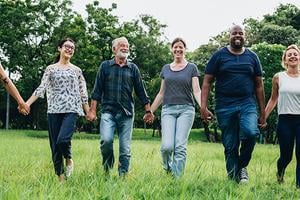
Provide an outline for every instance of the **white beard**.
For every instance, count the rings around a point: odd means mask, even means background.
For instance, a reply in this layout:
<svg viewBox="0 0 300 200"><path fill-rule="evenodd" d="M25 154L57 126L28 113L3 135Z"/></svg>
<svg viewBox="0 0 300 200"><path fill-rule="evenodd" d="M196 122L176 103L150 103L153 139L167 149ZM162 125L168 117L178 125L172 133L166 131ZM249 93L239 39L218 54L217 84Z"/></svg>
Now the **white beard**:
<svg viewBox="0 0 300 200"><path fill-rule="evenodd" d="M116 55L116 56L120 58L124 58L127 59L129 55L129 52L125 53L121 51L118 51Z"/></svg>

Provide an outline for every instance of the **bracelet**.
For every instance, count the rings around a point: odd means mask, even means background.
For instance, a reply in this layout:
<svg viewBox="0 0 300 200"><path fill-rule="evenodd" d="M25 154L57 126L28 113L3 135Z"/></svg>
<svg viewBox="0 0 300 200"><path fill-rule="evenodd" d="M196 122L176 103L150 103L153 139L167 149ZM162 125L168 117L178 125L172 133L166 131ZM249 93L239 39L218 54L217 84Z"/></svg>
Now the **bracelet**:
<svg viewBox="0 0 300 200"><path fill-rule="evenodd" d="M152 114L152 111L150 110L148 110L144 112L147 114L150 113Z"/></svg>

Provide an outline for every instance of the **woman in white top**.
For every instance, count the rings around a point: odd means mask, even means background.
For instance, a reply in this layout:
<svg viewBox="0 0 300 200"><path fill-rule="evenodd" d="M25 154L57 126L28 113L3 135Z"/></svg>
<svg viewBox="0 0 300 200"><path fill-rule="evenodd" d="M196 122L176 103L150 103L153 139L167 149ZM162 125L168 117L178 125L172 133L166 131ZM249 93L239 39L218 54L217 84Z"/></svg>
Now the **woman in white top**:
<svg viewBox="0 0 300 200"><path fill-rule="evenodd" d="M73 163L71 151L71 139L76 127L76 123L78 116L84 115L83 108L86 114L89 110L88 97L85 80L82 73L81 69L71 63L70 60L74 54L75 46L74 41L68 38L61 41L58 45L59 54L56 63L48 66L45 71L40 85L34 92L32 96L26 102L29 106L40 97L43 98L46 91L47 94L48 114L49 138L55 172L59 179L59 181L63 181L70 176L73 170ZM65 158L66 170L64 168L64 162L63 158Z"/></svg>
<svg viewBox="0 0 300 200"><path fill-rule="evenodd" d="M277 162L277 179L278 183L283 183L283 178L285 170L287 166L290 162L292 158L294 143L296 144L296 148L295 152L297 161L296 170L296 187L300 189L300 74L299 70L300 64L300 52L299 48L295 45L291 45L286 48L283 54L282 59L282 65L286 70L278 73L274 75L272 82L272 93L265 110L266 119L267 118L278 102L278 116L279 114L277 129L277 133L280 149L280 156Z"/></svg>

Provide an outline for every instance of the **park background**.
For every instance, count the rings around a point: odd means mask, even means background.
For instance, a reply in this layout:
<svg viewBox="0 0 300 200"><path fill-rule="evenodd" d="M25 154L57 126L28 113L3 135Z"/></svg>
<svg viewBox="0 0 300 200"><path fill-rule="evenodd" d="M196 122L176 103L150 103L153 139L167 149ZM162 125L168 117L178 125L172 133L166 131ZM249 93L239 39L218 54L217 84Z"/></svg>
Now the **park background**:
<svg viewBox="0 0 300 200"><path fill-rule="evenodd" d="M189 144L187 173L178 185L166 176L164 180L153 180L161 178L159 147L159 137L152 137L151 126L145 125L142 119L144 112L143 107L136 98L136 106L134 140L133 144L134 166L139 168L135 169L129 183L133 188L118 180L101 181L97 182L102 175L99 171L98 132L98 122L88 124L83 117L78 120L78 131L75 135L74 153L78 160L78 177L68 183L70 187L56 193L57 187L56 182L49 178L53 174L47 140L47 118L46 113L47 107L45 99L40 99L32 106L30 115L24 117L18 113L16 101L10 99L3 87L0 87L0 125L1 179L0 196L9 199L28 199L36 195L43 199L61 196L66 197L82 198L90 195L90 199L113 199L113 193L117 193L117 198L134 199L154 199L165 198L169 195L171 199L186 199L182 194L186 193L191 200L201 196L211 199L226 199L231 198L252 199L279 199L284 197L299 198L294 190L294 167L289 168L287 184L281 187L275 184L275 166L278 150L276 145L259 145L255 153L250 173L258 173L258 177L250 185L236 190L234 184L226 184L222 145L207 143L208 139L217 140L219 133L217 123L203 124L197 112ZM127 21L121 20L113 12L119 8L116 2L105 8L97 1L86 4L86 15L74 11L70 0L26 1L5 0L0 2L0 60L26 101L39 84L46 66L53 62L57 54L57 42L68 36L76 41L76 50L71 62L81 68L86 79L89 95L92 90L96 74L101 61L112 58L111 43L114 38L126 35L131 46L130 60L138 65L143 77L144 83L149 96L153 100L159 89L160 83L159 73L163 65L172 61L170 43L173 38L167 38L164 30L168 27L150 14L141 14L137 18ZM300 8L295 4L279 4L273 12L267 13L260 19L246 18L242 21L246 31L247 46L257 53L263 66L266 101L270 97L272 76L283 69L281 63L282 51L290 44L300 45ZM208 42L187 53L187 59L197 64L201 75L200 80L201 85L206 63L213 53L219 48L228 44L228 28L212 37ZM275 131L277 122L277 113L275 109L268 119L268 127L261 133L260 143L276 143ZM209 109L214 110L214 94L212 90L209 101ZM105 187L101 190L84 191L84 187ZM186 22L191 24L191 29L204 29L207 27L199 27L193 22ZM112 190L109 186L122 188L120 193ZM161 115L159 109L155 116ZM151 186L144 186L148 181ZM14 129L7 132L3 129ZM77 189L78 184L83 191ZM138 160L144 164L137 164ZM212 192L219 192L215 196ZM207 187L212 184L216 187ZM73 188L77 193L72 193ZM46 195L50 190L50 196ZM244 196L239 192L245 192Z"/></svg>

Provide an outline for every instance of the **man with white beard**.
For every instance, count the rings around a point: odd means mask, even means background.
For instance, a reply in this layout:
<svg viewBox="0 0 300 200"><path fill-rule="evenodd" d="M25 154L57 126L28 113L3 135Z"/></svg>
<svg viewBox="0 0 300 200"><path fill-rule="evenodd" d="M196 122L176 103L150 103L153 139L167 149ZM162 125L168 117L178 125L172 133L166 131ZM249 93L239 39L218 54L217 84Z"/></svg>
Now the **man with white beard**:
<svg viewBox="0 0 300 200"><path fill-rule="evenodd" d="M132 94L134 89L136 94L144 106L147 117L151 120L153 116L150 109L150 101L143 85L140 72L138 68L135 64L128 61L127 58L129 55L129 45L128 40L123 36L112 41L112 50L114 55L114 59L103 61L101 64L95 80L94 88L91 95L91 107L87 117L88 120L92 121L96 119L96 109L98 101L101 105L101 110L100 133L101 138L100 143L100 148L103 160L104 173L109 174L109 170L113 168L114 163L113 142L115 130L117 131L119 138L119 158L118 171L120 176L124 177L128 172L131 154L131 144L134 116L134 103Z"/></svg>
<svg viewBox="0 0 300 200"><path fill-rule="evenodd" d="M262 68L259 59L255 53L249 49L244 47L245 41L245 33L242 27L238 25L234 25L230 30L229 35L229 45L218 50L210 59L205 70L205 74L202 86L201 101L201 118L207 122L213 117L211 112L207 110L209 91L214 80L216 80L215 89L215 95L216 103L215 112L219 126L222 132L222 142L225 149L226 168L229 179L242 183L248 182L248 174L246 168L249 164L254 147L256 138L259 134L258 125L261 129L266 126L266 122L264 110L265 104L264 90L262 76ZM256 103L259 105L260 116L258 118Z"/></svg>

